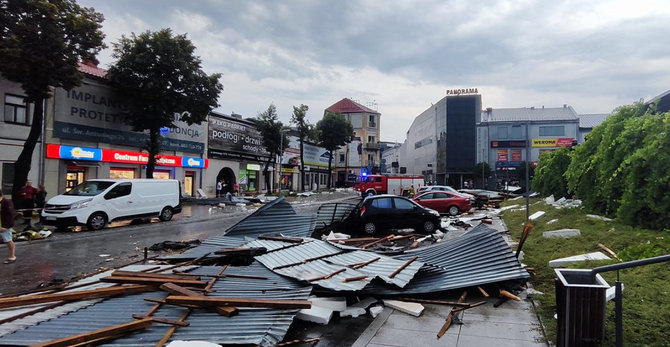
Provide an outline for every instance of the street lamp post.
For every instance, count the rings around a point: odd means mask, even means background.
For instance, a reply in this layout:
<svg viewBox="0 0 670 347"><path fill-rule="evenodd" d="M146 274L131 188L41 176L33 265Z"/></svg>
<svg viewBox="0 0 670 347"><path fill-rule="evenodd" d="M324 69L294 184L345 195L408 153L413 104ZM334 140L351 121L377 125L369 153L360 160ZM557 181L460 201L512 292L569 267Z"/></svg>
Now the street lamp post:
<svg viewBox="0 0 670 347"><path fill-rule="evenodd" d="M278 196L282 195L281 191L282 171L283 151L284 153L283 146L283 142L284 130L280 130L280 144L279 165L279 175L278 192Z"/></svg>
<svg viewBox="0 0 670 347"><path fill-rule="evenodd" d="M530 137L529 133L530 117L526 124L526 158L525 167L526 189L526 222L530 221L529 220L529 198L530 194L529 177L530 153Z"/></svg>

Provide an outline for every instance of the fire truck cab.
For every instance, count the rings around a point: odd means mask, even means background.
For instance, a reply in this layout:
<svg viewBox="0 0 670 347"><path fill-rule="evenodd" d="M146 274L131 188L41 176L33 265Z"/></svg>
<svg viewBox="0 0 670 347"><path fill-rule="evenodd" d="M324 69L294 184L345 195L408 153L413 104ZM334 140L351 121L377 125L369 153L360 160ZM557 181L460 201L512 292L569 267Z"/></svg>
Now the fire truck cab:
<svg viewBox="0 0 670 347"><path fill-rule="evenodd" d="M355 190L361 192L362 197L363 196L382 194L386 194L403 195L403 193L408 191L411 186L414 186L415 191L418 191L418 188L425 185L423 176L403 175L363 175L359 184L354 187Z"/></svg>

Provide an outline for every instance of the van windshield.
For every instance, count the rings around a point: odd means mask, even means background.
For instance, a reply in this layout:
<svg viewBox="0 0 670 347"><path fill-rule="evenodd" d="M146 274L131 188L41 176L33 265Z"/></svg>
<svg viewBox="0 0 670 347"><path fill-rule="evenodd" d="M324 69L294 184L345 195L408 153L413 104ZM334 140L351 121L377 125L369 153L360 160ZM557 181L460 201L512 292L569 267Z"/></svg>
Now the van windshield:
<svg viewBox="0 0 670 347"><path fill-rule="evenodd" d="M97 195L101 193L116 182L110 181L86 181L74 187L63 195L78 196L93 196Z"/></svg>

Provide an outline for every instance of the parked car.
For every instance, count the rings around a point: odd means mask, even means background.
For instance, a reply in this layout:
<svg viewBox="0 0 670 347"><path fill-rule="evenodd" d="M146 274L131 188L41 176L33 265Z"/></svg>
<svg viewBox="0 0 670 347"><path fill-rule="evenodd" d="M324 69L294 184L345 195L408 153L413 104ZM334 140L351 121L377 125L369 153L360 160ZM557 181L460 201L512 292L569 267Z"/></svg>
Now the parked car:
<svg viewBox="0 0 670 347"><path fill-rule="evenodd" d="M180 201L181 192L180 181L174 180L135 179L97 179L84 182L74 187L70 191L52 198L47 202L41 214L42 223L46 225L53 225L57 227L67 227L81 225L86 225L89 230L98 230L103 228L108 222L125 219L132 219L156 216L162 221L169 221L175 213L180 213L182 208Z"/></svg>
<svg viewBox="0 0 670 347"><path fill-rule="evenodd" d="M460 191L458 191L450 186L432 185L434 186L425 186L420 188L417 194L418 195L422 194L429 191L443 191L462 196L467 198L470 199L471 203L475 201L475 196L471 194Z"/></svg>
<svg viewBox="0 0 670 347"><path fill-rule="evenodd" d="M422 206L407 198L391 195L377 195L375 196L368 196L359 203L345 220L343 226L363 233L369 235L380 235L384 230L393 229L399 229L412 228L421 233L430 234L441 228L441 221L440 214L436 211Z"/></svg>
<svg viewBox="0 0 670 347"><path fill-rule="evenodd" d="M423 206L437 211L440 213L447 213L453 216L470 210L471 206L470 199L450 192L436 191L428 191L414 198L415 202Z"/></svg>

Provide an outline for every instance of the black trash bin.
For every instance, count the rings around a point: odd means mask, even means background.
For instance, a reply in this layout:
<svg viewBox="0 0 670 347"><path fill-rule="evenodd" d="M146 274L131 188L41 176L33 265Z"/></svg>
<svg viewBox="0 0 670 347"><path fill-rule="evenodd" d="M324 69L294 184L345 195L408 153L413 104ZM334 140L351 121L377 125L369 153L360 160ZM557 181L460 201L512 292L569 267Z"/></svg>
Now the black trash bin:
<svg viewBox="0 0 670 347"><path fill-rule="evenodd" d="M555 286L556 290L557 322L557 346L602 346L605 324L606 290L610 287L600 275L592 276L591 270L567 269L556 269L557 278Z"/></svg>

